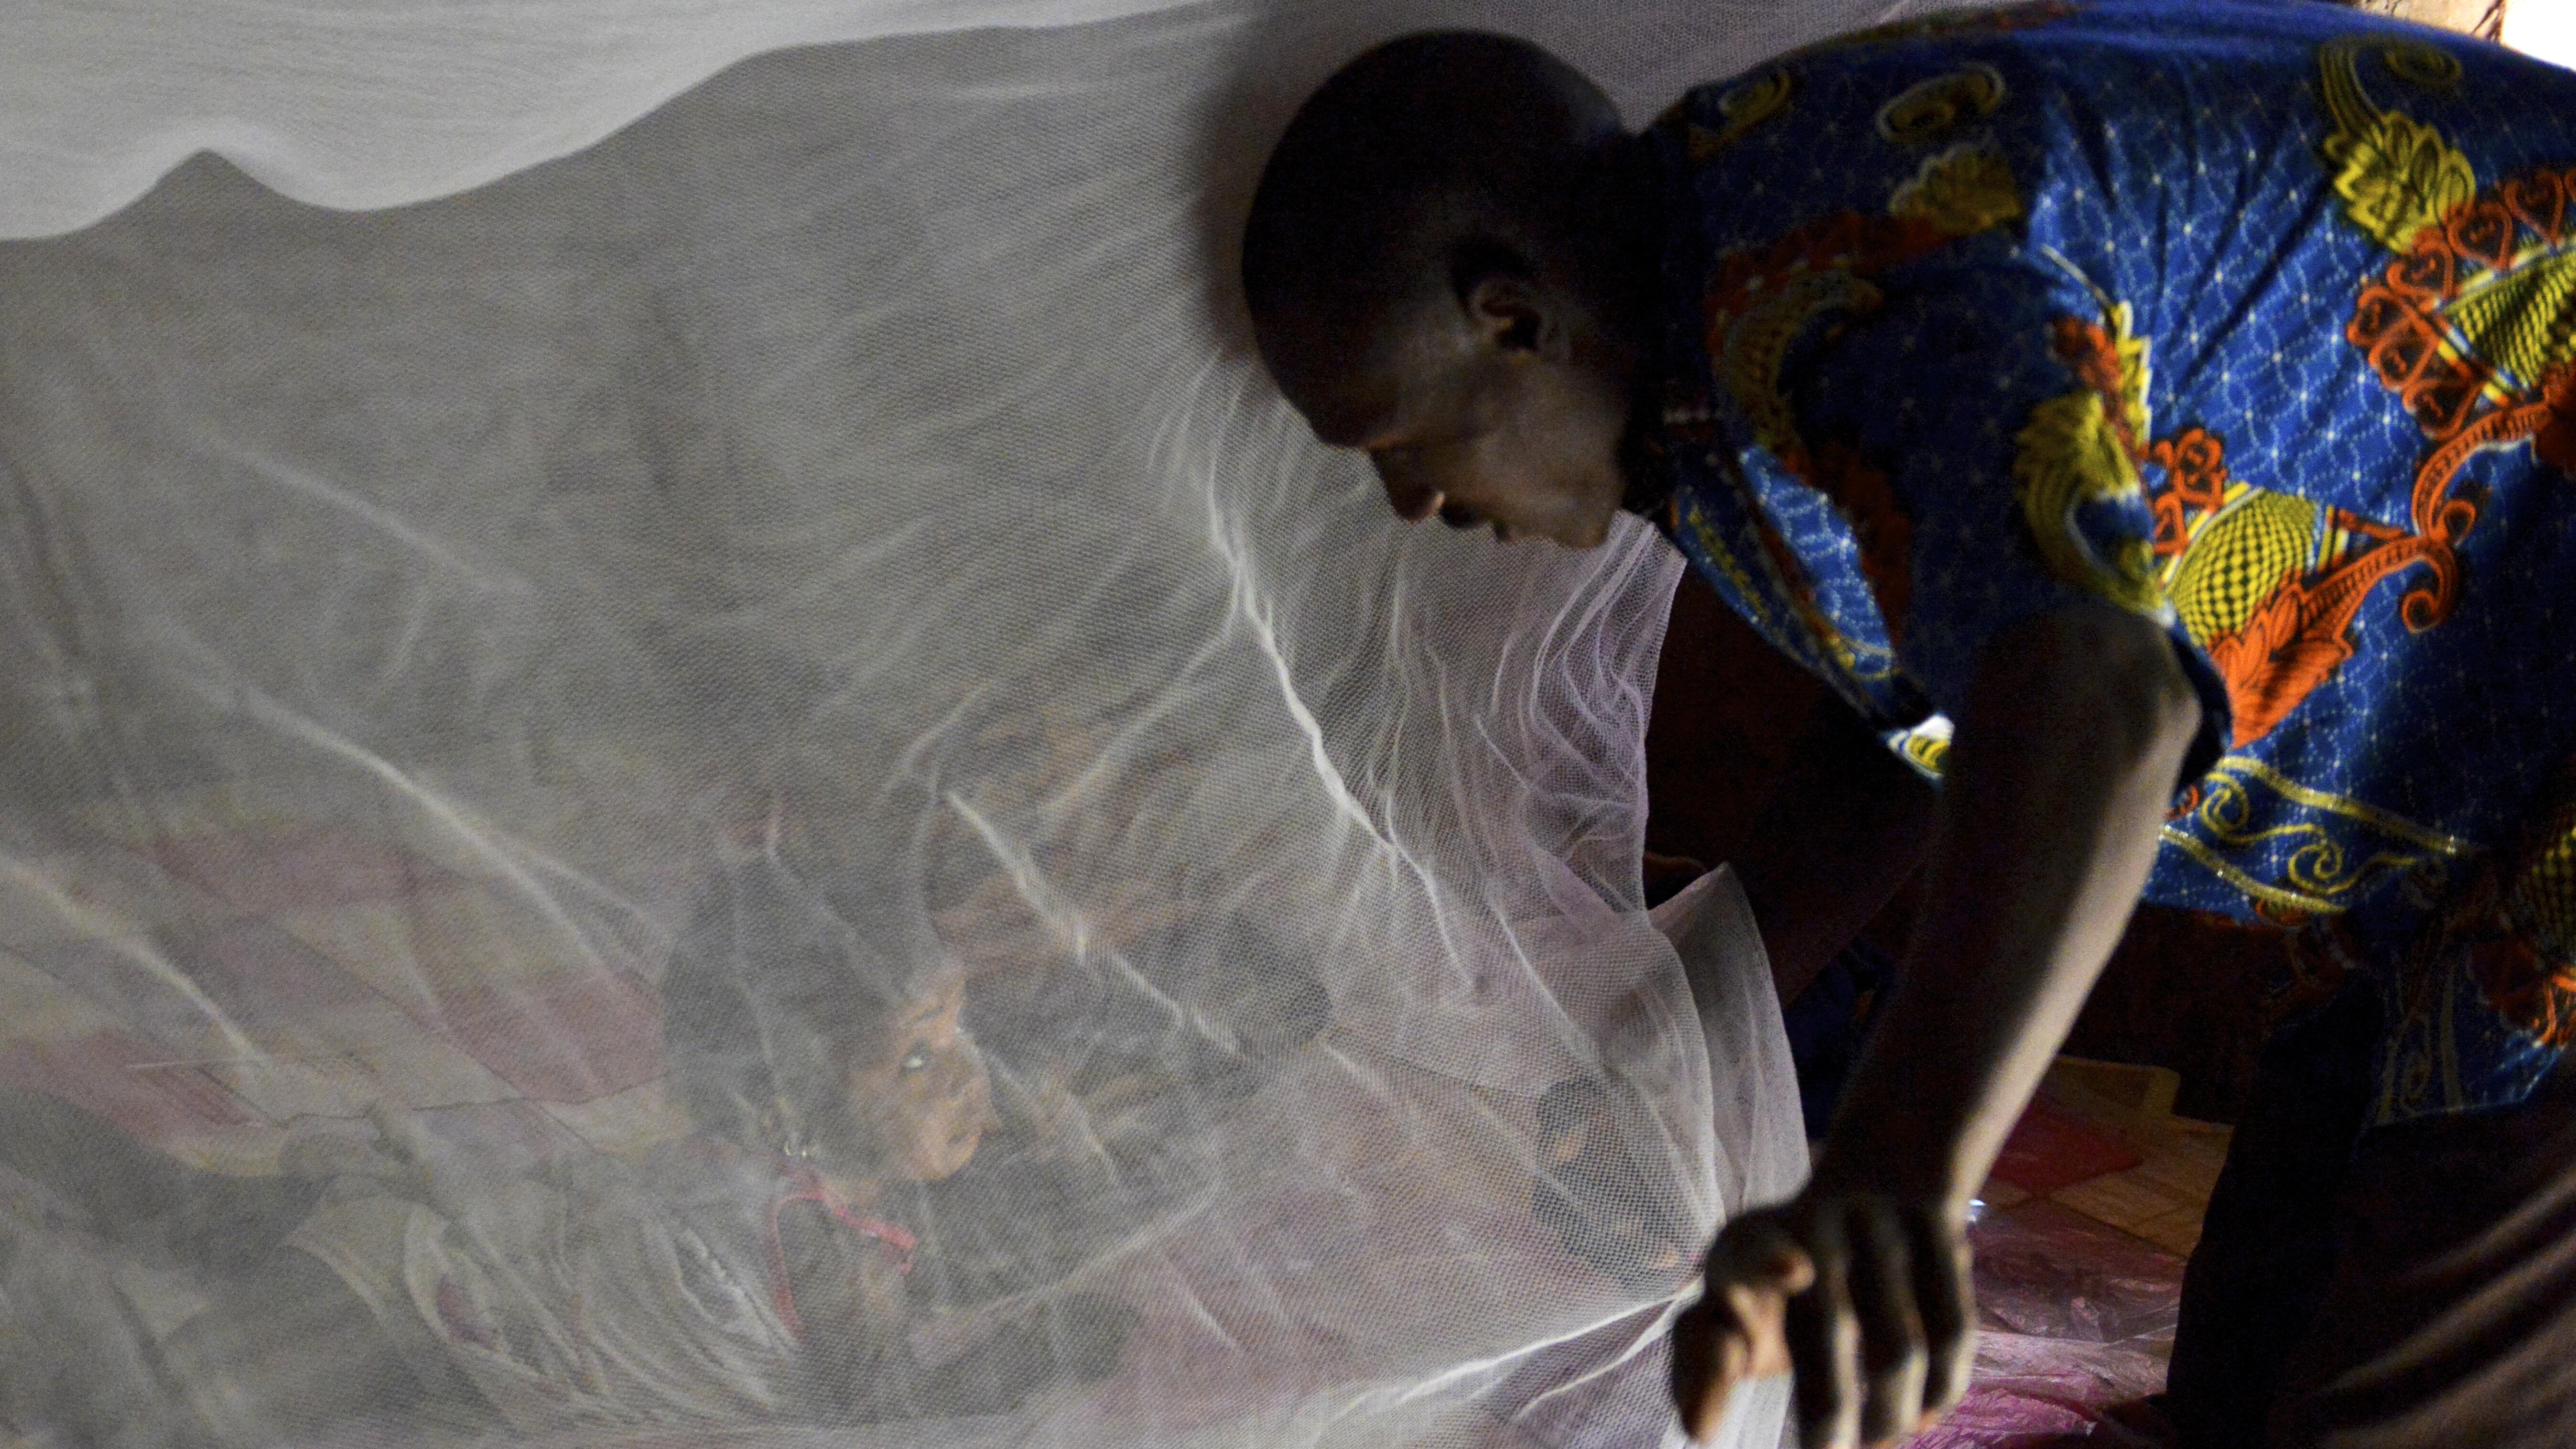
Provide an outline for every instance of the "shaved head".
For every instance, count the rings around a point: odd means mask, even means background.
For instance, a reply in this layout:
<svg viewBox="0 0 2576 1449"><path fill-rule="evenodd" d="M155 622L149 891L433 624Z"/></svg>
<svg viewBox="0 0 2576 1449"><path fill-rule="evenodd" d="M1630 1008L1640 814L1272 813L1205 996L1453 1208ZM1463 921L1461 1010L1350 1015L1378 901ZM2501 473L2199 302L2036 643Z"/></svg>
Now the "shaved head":
<svg viewBox="0 0 2576 1449"><path fill-rule="evenodd" d="M1603 160L1625 140L1616 109L1584 76L1535 46L1508 37L1461 32L1417 35L1379 46L1338 71L1299 111L1266 167L1246 232L1243 268L1247 299L1256 318L1350 331L1375 328L1424 301L1426 293L1453 292L1487 270L1555 271L1578 283L1589 270L1585 203L1597 201Z"/></svg>
<svg viewBox="0 0 2576 1449"><path fill-rule="evenodd" d="M1597 477L1623 423L1644 294L1638 230L1641 159L1609 99L1578 72L1529 43L1482 33L1432 33L1400 39L1367 52L1336 74L1301 108L1268 162L1245 230L1242 280L1265 362L1325 443L1367 449L1379 462L1399 511L1550 535L1571 543L1598 541L1621 491ZM1508 437L1527 455L1534 430L1542 447L1519 466L1527 485L1512 503L1476 496L1501 482L1493 467L1458 463L1399 491L1388 460L1410 465L1429 447ZM1538 498L1547 490L1582 492L1582 500Z"/></svg>

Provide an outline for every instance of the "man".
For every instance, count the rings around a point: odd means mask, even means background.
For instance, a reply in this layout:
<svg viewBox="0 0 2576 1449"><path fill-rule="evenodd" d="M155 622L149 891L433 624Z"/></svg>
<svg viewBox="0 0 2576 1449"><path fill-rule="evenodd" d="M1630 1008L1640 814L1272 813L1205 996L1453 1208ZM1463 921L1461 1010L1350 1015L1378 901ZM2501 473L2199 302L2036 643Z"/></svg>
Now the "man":
<svg viewBox="0 0 2576 1449"><path fill-rule="evenodd" d="M1362 56L1307 103L1272 157L1245 238L1244 280L1266 362L1323 441L1368 452L1399 515L1593 547L1623 508L1650 516L1749 623L1836 688L1852 718L1940 783L1937 819L1882 767L1808 772L1879 803L1818 814L1851 823L1861 851L1901 867L1929 832L1927 902L1901 986L1799 1199L1728 1225L1674 1341L1684 1422L1704 1432L1738 1380L1795 1363L1807 1443L1888 1442L1931 1420L1964 1390L1969 1340L1963 1213L2141 895L2294 931L2283 1033L2194 1270L2168 1408L2193 1445L2576 1443L2576 1240L2549 1215L2576 1187L2560 1048L2576 1025L2576 118L2576 77L2476 43L2315 4L2104 0L1941 17L1845 38L1698 91L1633 138L1595 87L1540 51L1492 36L1419 36ZM1796 950L1818 960L1874 910L1880 890L1834 892L1830 841L1747 865L1756 907L1799 905ZM2285 1237L2264 1192L2300 1183L2336 1236ZM2474 1183L2428 1179L2429 1162L2496 1162Z"/></svg>

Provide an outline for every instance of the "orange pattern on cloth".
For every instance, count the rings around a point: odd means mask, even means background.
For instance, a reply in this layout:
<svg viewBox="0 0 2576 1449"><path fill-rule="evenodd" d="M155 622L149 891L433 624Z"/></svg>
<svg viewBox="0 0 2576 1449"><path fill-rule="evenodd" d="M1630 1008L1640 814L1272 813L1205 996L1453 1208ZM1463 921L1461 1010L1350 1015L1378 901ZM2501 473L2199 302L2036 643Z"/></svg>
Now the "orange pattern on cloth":
<svg viewBox="0 0 2576 1449"><path fill-rule="evenodd" d="M1672 534L1731 604L1901 741L1928 709L1963 709L1976 652L2019 613L2089 595L2159 621L2220 725L2206 769L2169 815L2149 895L2163 903L2336 932L2396 1010L2383 1067L2385 1121L2513 1101L2567 1034L2560 947L2449 953L2439 1001L2397 1002L2400 956L2539 800L2538 773L2576 744L2576 702L2513 643L2576 620L2559 592L2576 436L2576 138L2552 75L2399 26L2270 6L2106 0L2028 38L1928 38L1787 58L1762 76L1694 93L1655 138L1687 213L1668 241L1667 399L1658 458L1672 469ZM2304 180L2279 162L2300 149L2323 163Z"/></svg>

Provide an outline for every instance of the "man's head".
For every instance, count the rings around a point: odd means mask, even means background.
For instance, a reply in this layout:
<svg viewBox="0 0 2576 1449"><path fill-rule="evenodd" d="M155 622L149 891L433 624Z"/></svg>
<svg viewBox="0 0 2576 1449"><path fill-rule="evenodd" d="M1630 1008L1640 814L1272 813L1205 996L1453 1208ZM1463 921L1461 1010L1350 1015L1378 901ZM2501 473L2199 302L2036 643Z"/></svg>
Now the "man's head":
<svg viewBox="0 0 2576 1449"><path fill-rule="evenodd" d="M1647 291L1640 159L1609 100L1579 74L1535 47L1502 37L1451 32L1400 39L1354 60L1305 103L1272 156L1255 199L1244 245L1244 283L1262 353L1281 387L1326 443L1368 451L1399 514L1591 546L1603 540L1626 488L1619 461L1643 339Z"/></svg>

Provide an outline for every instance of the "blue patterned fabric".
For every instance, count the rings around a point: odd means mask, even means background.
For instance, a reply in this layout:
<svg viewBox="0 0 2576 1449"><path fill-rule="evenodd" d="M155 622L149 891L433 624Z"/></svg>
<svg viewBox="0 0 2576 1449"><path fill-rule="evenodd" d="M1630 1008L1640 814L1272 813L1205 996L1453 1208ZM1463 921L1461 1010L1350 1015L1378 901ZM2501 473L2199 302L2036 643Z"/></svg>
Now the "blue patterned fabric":
<svg viewBox="0 0 2576 1449"><path fill-rule="evenodd" d="M1980 647L2019 618L2102 598L2162 622L2209 707L2209 739L2169 819L2147 898L2295 929L2284 1009L2331 995L2352 972L2379 983L2394 1029L2379 1066L2378 1122L2519 1101L2576 1031L2576 273L2576 75L2474 41L2295 0L2103 0L1933 18L1833 42L1691 94L1647 133L1666 180L1664 409L1644 448L1670 492L1661 523L1734 609L1878 724L1909 760L1936 776Z"/></svg>

